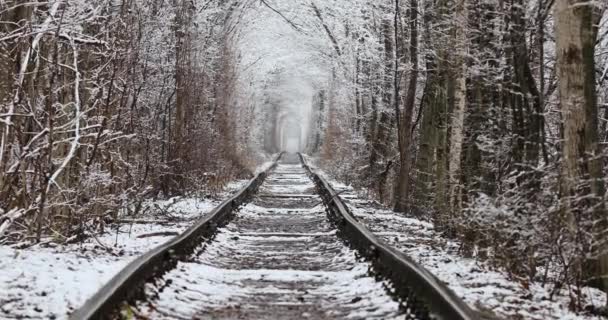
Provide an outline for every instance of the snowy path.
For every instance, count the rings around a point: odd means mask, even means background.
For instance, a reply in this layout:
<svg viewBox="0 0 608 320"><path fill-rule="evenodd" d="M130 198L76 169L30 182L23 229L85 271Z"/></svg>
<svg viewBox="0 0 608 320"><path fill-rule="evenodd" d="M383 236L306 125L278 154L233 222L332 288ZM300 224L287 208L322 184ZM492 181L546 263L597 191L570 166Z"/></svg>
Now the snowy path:
<svg viewBox="0 0 608 320"><path fill-rule="evenodd" d="M287 157L268 177L254 200L242 208L233 221L219 231L216 237L187 262L180 262L177 267L154 285L147 285L148 301L139 304L135 312L151 319L317 319L405 319L401 305L388 295L384 283L376 281L368 272L370 265L357 259L354 251L348 249L336 235L335 230L328 221L319 197L315 194L314 185L295 157Z"/></svg>

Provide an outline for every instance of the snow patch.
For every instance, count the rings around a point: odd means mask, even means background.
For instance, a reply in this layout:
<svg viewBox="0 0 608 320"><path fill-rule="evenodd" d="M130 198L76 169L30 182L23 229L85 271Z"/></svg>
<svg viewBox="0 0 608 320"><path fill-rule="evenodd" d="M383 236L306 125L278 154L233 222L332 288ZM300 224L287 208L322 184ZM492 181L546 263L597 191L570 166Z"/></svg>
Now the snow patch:
<svg viewBox="0 0 608 320"><path fill-rule="evenodd" d="M135 217L121 216L121 223L108 224L104 233L92 236L80 243L63 245L49 243L44 246L34 246L23 250L0 245L0 319L67 319L70 313L79 307L102 286L130 262L142 254L168 241L186 229L196 220L203 217L221 202L216 199L203 199L178 197L165 200L145 201L142 215ZM225 198L242 188L249 180L240 180L229 183L222 195Z"/></svg>
<svg viewBox="0 0 608 320"><path fill-rule="evenodd" d="M345 192L340 195L360 222L367 226L370 230L389 245L403 252L428 270L447 285L459 296L473 308L486 315L504 317L509 319L556 320L588 320L605 318L584 313L570 312L568 290L557 290L551 298L552 286L543 286L539 283L523 283L510 278L509 274L477 259L465 258L458 254L459 244L446 238L439 232L435 230L432 223L399 214L389 210L378 208L378 205L367 199L360 198L351 187L331 181L337 192ZM602 291L592 288L583 288L584 300L588 305L602 305L606 300L606 295Z"/></svg>

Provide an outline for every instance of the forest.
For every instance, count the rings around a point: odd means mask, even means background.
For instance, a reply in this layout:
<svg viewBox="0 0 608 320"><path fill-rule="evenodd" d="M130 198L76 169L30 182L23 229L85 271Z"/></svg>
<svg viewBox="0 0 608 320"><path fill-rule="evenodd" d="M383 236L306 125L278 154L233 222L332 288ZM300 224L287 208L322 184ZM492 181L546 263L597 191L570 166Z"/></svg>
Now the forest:
<svg viewBox="0 0 608 320"><path fill-rule="evenodd" d="M301 152L313 157L325 172L399 214L431 222L442 235L458 242L460 255L481 260L506 271L520 283L534 282L569 291L572 311L586 308L576 288L591 286L608 291L608 214L606 190L608 169L608 2L599 0L33 0L1 0L0 9L0 244L27 246L46 241L71 242L102 231L110 222L140 213L146 200L218 193L229 181L253 177L256 167L280 151Z"/></svg>

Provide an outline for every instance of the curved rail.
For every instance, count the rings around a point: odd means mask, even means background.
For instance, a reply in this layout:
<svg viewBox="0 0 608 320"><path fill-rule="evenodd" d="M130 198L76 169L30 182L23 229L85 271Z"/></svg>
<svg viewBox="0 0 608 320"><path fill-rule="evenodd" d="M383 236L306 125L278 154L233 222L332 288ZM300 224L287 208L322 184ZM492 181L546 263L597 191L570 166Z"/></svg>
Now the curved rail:
<svg viewBox="0 0 608 320"><path fill-rule="evenodd" d="M116 275L82 306L71 315L70 319L76 320L103 319L111 319L121 306L122 302L140 296L143 292L144 284L158 277L175 266L180 259L190 254L201 243L200 239L207 239L216 233L218 227L228 222L234 209L243 203L255 193L266 177L268 172L275 167L282 154L276 157L272 166L266 170L257 174L247 185L236 194L222 203L206 216L195 223L180 235L140 256L130 263Z"/></svg>
<svg viewBox="0 0 608 320"><path fill-rule="evenodd" d="M432 319L469 320L479 319L475 312L449 288L424 268L403 253L392 248L379 239L356 219L337 193L325 179L314 171L306 162L303 156L299 154L304 167L310 174L328 210L329 215L339 229L339 235L373 263L374 268L379 274L392 282L397 295L412 305L413 301L417 309L425 310Z"/></svg>

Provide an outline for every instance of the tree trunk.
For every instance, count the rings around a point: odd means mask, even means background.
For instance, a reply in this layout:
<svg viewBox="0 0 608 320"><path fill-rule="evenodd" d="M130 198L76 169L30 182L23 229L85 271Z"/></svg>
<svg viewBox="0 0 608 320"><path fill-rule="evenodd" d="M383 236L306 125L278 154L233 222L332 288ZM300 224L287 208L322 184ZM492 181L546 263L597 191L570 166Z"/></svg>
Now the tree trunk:
<svg viewBox="0 0 608 320"><path fill-rule="evenodd" d="M584 248L591 251L590 256L599 259L593 262L581 261L579 266L584 278L591 276L597 279L603 278L603 286L608 288L608 259L605 235L600 235L606 231L606 212L603 198L605 193L602 172L601 148L598 137L598 115L595 82L594 50L597 31L593 21L593 4L583 0L558 0L555 6L557 63L558 71L560 106L562 112L564 141L561 168L562 173L560 186L562 200L561 215L575 240L582 231L576 224L587 212L591 212L593 221L599 221L595 225L595 241L591 248Z"/></svg>
<svg viewBox="0 0 608 320"><path fill-rule="evenodd" d="M382 77L382 104L378 111L379 117L376 129L376 133L372 145L372 153L370 157L370 164L372 176L372 182L376 190L381 201L383 201L386 195L385 188L385 179L386 175L383 174L387 161L387 157L390 145L389 140L392 129L392 112L393 87L393 75L394 49L391 22L389 19L384 19L382 23L382 31L384 54L384 61Z"/></svg>
<svg viewBox="0 0 608 320"><path fill-rule="evenodd" d="M460 181L461 167L461 160L464 135L464 120L466 104L466 95L467 91L466 82L466 33L465 35L467 17L466 4L466 0L461 0L457 2L455 23L456 33L456 46L457 50L456 59L455 74L454 107L451 120L450 142L448 168L449 190L449 207L452 212L456 212L461 208L462 194Z"/></svg>
<svg viewBox="0 0 608 320"><path fill-rule="evenodd" d="M412 167L411 160L410 148L412 140L412 122L415 104L417 83L418 79L418 6L417 0L410 0L409 16L410 26L410 42L409 51L411 67L412 68L405 98L403 112L398 125L398 133L400 164L399 177L396 185L395 200L395 211L400 212L404 212L409 209L409 182L411 167Z"/></svg>

